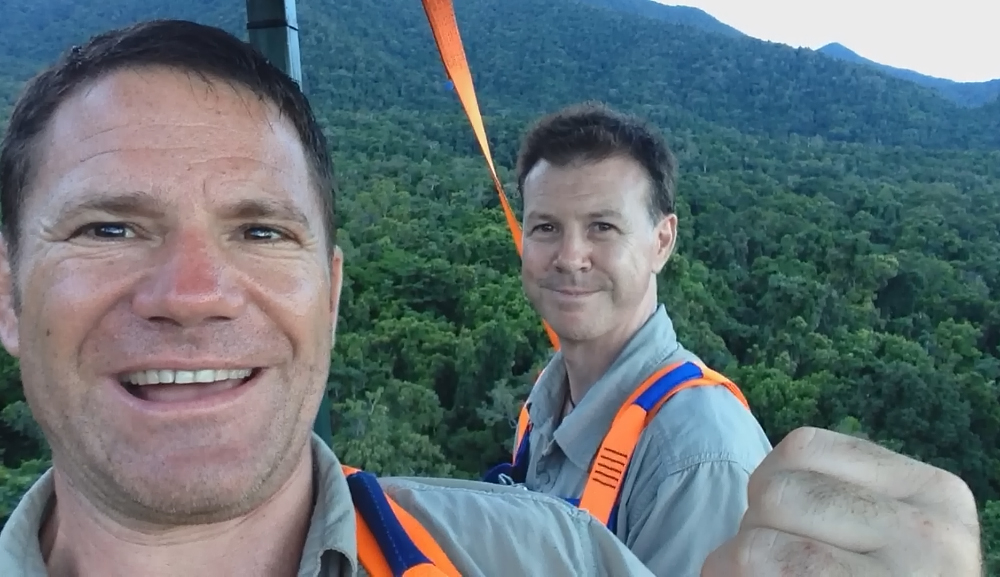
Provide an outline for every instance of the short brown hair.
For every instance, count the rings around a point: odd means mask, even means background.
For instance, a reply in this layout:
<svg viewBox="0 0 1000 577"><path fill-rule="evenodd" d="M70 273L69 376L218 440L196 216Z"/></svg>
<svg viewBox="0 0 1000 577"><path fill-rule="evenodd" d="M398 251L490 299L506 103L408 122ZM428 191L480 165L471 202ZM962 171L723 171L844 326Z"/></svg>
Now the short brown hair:
<svg viewBox="0 0 1000 577"><path fill-rule="evenodd" d="M628 156L638 162L648 173L652 186L650 213L654 220L675 212L676 161L663 136L648 123L637 117L616 111L599 102L586 102L567 107L538 120L525 135L517 160L518 192L522 194L526 176L539 161L544 160L556 166L565 166L574 161L599 161L618 155Z"/></svg>
<svg viewBox="0 0 1000 577"><path fill-rule="evenodd" d="M154 20L106 32L93 37L86 44L69 49L51 66L38 74L28 82L15 105L0 147L0 231L8 243L9 257L14 262L17 253L21 207L39 158L38 139L45 130L60 105L83 87L115 71L131 67L164 66L198 75L205 79L231 83L248 89L261 99L276 105L282 115L290 120L300 139L306 153L324 213L324 226L329 246L335 245L334 211L336 194L332 163L325 138L305 97L296 82L272 64L247 43L220 29L182 20Z"/></svg>

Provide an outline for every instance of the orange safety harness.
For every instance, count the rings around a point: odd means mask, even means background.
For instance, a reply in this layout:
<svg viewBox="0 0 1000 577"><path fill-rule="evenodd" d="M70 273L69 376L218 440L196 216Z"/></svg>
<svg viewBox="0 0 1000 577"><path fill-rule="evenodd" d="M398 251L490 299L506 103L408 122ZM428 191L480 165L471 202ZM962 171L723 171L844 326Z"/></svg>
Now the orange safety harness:
<svg viewBox="0 0 1000 577"><path fill-rule="evenodd" d="M374 475L354 468L343 466L356 512L358 558L361 564L372 577L462 577L432 536L416 519L387 496Z"/></svg>
<svg viewBox="0 0 1000 577"><path fill-rule="evenodd" d="M698 386L724 386L749 410L748 403L739 388L730 380L700 363L680 362L660 369L647 378L627 399L617 413L592 463L582 494L578 496L564 496L563 499L589 512L612 530L616 530L621 488L635 449L645 428L664 404L680 391ZM503 463L490 470L485 477L484 481L504 484L523 483L526 477L530 451L530 417L525 402L520 413L511 463Z"/></svg>

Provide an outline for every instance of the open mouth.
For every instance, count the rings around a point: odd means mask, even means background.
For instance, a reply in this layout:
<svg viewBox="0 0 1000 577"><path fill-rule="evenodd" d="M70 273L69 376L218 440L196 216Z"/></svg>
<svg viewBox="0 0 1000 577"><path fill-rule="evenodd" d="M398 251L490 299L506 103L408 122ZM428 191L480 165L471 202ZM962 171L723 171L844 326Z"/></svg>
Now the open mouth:
<svg viewBox="0 0 1000 577"><path fill-rule="evenodd" d="M153 369L134 372L119 376L119 382L132 396L146 401L170 403L196 400L234 389L247 383L260 374L262 368L246 368L244 369L210 369L188 370Z"/></svg>

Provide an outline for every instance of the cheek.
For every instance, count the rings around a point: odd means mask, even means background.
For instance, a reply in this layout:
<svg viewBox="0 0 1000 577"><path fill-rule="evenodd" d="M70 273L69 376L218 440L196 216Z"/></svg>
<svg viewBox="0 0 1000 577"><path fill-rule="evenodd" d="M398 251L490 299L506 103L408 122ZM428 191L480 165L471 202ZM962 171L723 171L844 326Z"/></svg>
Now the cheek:
<svg viewBox="0 0 1000 577"><path fill-rule="evenodd" d="M521 260L521 273L523 278L528 279L537 278L544 275L547 269L547 265L550 260L545 253L544 249L535 245L530 246L526 243L523 248Z"/></svg>
<svg viewBox="0 0 1000 577"><path fill-rule="evenodd" d="M643 276L650 272L650 261L643 248L623 243L604 245L599 250L602 268L617 278L618 283L635 284L642 282Z"/></svg>
<svg viewBox="0 0 1000 577"><path fill-rule="evenodd" d="M253 274L247 278L254 301L262 308L265 314L283 327L283 331L292 336L299 354L328 356L332 340L331 299L331 287L328 270L321 265L301 262L281 264L271 263L264 274Z"/></svg>
<svg viewBox="0 0 1000 577"><path fill-rule="evenodd" d="M104 311L113 305L122 289L128 282L128 268L111 260L86 262L65 260L43 264L22 270L22 306L20 326L22 339L41 347L50 354L64 355L78 350L88 328L95 325ZM29 345L22 349L26 352L33 350L34 346Z"/></svg>
<svg viewBox="0 0 1000 577"><path fill-rule="evenodd" d="M22 274L22 307L19 324L21 343L20 369L26 397L44 429L62 428L88 404L88 388L81 379L81 352L92 330L115 299L115 294L123 275L114 273L116 266L110 263L80 268L94 272L90 275L80 271L72 263L62 262L25 268Z"/></svg>

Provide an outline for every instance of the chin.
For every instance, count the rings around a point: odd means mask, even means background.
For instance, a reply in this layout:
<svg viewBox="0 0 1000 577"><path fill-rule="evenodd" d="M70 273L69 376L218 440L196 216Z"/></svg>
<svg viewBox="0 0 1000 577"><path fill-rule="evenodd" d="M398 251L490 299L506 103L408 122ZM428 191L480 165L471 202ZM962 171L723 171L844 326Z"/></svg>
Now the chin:
<svg viewBox="0 0 1000 577"><path fill-rule="evenodd" d="M138 519L148 519L158 524L195 519L202 523L220 522L245 514L272 496L290 477L301 461L302 453L292 447L301 438L288 428L275 425L258 430L241 427L192 428L189 435L180 430L159 430L156 435L137 438L120 437L108 445L103 455L100 447L90 447L93 458L88 459L102 470L95 480L107 487L117 487L116 495L108 495L126 515ZM107 491L98 487L98 494Z"/></svg>
<svg viewBox="0 0 1000 577"><path fill-rule="evenodd" d="M598 324L589 319L580 318L578 315L569 315L557 313L556 315L549 316L546 320L561 339L573 341L585 341L593 339L601 335Z"/></svg>
<svg viewBox="0 0 1000 577"><path fill-rule="evenodd" d="M130 516L165 524L176 521L188 524L194 519L201 523L221 522L244 515L268 499L286 479L293 467L284 466L269 455L263 454L248 458L239 458L235 455L197 455L192 453L184 456L175 453L166 460L157 462L156 455L151 455L142 462L110 464L115 471L115 484L121 488L121 497L126 497L132 510Z"/></svg>

